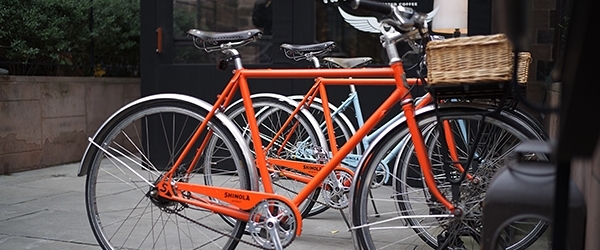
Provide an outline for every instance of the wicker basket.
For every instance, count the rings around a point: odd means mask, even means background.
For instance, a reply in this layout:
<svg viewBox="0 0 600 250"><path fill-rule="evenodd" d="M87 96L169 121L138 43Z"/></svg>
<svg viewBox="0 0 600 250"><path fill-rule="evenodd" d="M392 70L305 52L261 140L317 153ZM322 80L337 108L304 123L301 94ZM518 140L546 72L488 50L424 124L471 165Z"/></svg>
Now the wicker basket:
<svg viewBox="0 0 600 250"><path fill-rule="evenodd" d="M532 60L531 54L528 52L520 52L519 55L519 62L517 76L517 82L522 84L526 84L528 80L529 71L529 67ZM511 58L511 74L512 72L512 65L513 67L512 60L513 58Z"/></svg>
<svg viewBox="0 0 600 250"><path fill-rule="evenodd" d="M511 46L504 34L495 35L462 37L428 42L426 49L427 71L428 85L445 84L471 84L489 82L507 81L511 80L513 63L513 54ZM519 54L520 59L518 77L518 82L523 83L527 82L529 64L532 58L528 52L523 52Z"/></svg>

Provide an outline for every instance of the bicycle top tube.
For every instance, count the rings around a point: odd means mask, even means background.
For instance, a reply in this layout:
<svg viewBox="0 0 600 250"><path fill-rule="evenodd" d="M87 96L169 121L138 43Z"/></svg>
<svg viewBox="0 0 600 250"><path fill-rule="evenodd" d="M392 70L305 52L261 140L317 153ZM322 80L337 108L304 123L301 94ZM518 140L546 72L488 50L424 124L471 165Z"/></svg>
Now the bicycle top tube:
<svg viewBox="0 0 600 250"><path fill-rule="evenodd" d="M344 69L250 69L242 68L235 71L247 78L315 78L319 77L332 78L367 77L386 77L388 78L394 76L394 71L392 67L381 67L377 68ZM404 72L400 62L396 62L400 66L398 72L401 76Z"/></svg>

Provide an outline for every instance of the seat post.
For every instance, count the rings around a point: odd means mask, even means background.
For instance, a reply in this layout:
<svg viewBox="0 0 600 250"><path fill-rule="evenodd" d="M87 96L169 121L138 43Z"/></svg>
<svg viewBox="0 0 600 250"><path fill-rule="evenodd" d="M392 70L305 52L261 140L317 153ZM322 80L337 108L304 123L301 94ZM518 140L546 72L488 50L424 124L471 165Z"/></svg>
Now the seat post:
<svg viewBox="0 0 600 250"><path fill-rule="evenodd" d="M238 70L243 68L241 57L237 49L231 48L227 49L222 50L223 53L229 55L232 60L234 61L235 69Z"/></svg>

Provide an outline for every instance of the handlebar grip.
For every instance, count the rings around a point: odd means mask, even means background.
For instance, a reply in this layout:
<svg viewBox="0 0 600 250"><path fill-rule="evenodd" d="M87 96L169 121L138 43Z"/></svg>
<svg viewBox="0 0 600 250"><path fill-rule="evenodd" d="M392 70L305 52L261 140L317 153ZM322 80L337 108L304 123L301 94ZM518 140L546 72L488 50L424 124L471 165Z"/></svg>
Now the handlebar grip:
<svg viewBox="0 0 600 250"><path fill-rule="evenodd" d="M351 3L351 7L354 9L362 9L377 12L386 15L390 15L393 13L393 9L391 5L386 4L378 2L367 0L353 0Z"/></svg>

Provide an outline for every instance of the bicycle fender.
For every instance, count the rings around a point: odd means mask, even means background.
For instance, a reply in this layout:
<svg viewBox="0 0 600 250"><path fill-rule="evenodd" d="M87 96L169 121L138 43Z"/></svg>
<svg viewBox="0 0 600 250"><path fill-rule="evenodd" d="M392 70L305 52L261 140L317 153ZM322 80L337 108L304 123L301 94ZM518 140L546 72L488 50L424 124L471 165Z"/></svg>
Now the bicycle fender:
<svg viewBox="0 0 600 250"><path fill-rule="evenodd" d="M152 101L183 101L194 105L209 112L214 106L202 100L191 96L179 94L155 94L138 99L124 106L115 112L102 124L94 135L94 136L87 139L95 142L99 135L103 134L111 120L128 110ZM244 159L248 165L251 182L251 190L258 190L258 176L252 155L248 147L241 147L244 157ZM232 134L237 142L245 145L245 141L240 131L226 115L219 111L218 110L214 117L219 120ZM82 158L78 171L78 176L83 176L87 175L89 169L88 165L95 152L95 151L99 149L89 142ZM257 178L252 178L253 176Z"/></svg>
<svg viewBox="0 0 600 250"><path fill-rule="evenodd" d="M385 136L398 126L399 126L406 122L406 117L402 116L397 120L389 125L378 135L371 141L368 148L364 151L362 156L358 163L358 166L355 172L354 179L352 183L356 183L357 177L363 171L365 171L363 166L366 160L364 156L369 155L374 149L378 143L381 143ZM428 105L426 106L415 110L415 116L419 116L419 115L427 112L431 112L435 109L433 105ZM470 107L474 107L480 109L489 108L489 106L483 106L470 104L463 106ZM351 191L351 195L353 195L354 187L350 189Z"/></svg>

